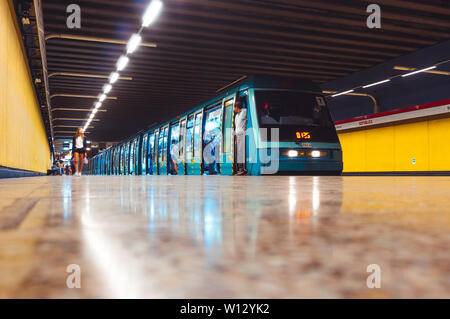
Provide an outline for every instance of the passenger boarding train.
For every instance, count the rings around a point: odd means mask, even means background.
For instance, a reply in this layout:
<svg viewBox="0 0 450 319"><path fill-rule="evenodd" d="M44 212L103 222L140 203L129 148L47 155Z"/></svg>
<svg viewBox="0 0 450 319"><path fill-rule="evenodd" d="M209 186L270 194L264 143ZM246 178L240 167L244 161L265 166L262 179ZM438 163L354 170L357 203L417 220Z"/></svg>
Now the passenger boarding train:
<svg viewBox="0 0 450 319"><path fill-rule="evenodd" d="M171 120L139 134L127 141L110 148L92 158L85 169L85 173L93 175L234 175L236 168L236 149L233 132L234 128L234 105L237 100L247 109L247 134L245 143L246 161L245 165L249 175L275 174L280 175L341 175L343 167L341 146L324 97L318 85L303 80L262 76L249 76L226 87L216 97L194 109Z"/></svg>

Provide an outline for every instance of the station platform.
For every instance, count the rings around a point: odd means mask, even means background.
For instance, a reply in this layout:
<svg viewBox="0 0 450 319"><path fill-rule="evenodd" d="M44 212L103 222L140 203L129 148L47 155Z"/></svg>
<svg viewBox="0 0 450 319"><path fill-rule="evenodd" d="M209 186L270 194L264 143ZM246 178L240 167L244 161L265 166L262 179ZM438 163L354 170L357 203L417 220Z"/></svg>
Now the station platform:
<svg viewBox="0 0 450 319"><path fill-rule="evenodd" d="M0 182L0 298L350 298L450 298L449 264L450 222L448 195L450 191L450 177L310 177L122 176L75 176L8 179ZM81 272L81 288L68 289L66 282L68 265L78 265ZM367 267L374 264L381 268L381 288L367 288Z"/></svg>

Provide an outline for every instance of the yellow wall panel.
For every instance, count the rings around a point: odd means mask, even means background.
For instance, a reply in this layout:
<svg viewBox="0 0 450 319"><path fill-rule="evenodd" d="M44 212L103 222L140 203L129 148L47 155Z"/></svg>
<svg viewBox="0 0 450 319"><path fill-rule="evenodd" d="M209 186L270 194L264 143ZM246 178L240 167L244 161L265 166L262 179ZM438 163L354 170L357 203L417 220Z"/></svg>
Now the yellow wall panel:
<svg viewBox="0 0 450 319"><path fill-rule="evenodd" d="M395 169L394 151L395 147L394 140L394 127L386 127L375 130L365 130L366 140L366 171L372 172L375 171L394 171Z"/></svg>
<svg viewBox="0 0 450 319"><path fill-rule="evenodd" d="M45 130L40 111L35 95L32 79L29 72L27 60L22 48L22 40L16 28L16 18L7 0L0 2L0 166L2 166L45 173L50 166L50 151Z"/></svg>
<svg viewBox="0 0 450 319"><path fill-rule="evenodd" d="M442 119L436 120L429 121L429 132L428 136L429 140L429 150L430 170L435 171L441 171L450 170L450 119Z"/></svg>
<svg viewBox="0 0 450 319"><path fill-rule="evenodd" d="M356 131L358 132L345 133L339 136L344 151L343 156L344 171L355 172L360 172L366 170L365 156L365 146L366 148L365 139L365 131Z"/></svg>
<svg viewBox="0 0 450 319"><path fill-rule="evenodd" d="M394 126L395 157L395 171L425 171L429 170L428 137L428 123L426 120L425 122L421 122L403 125L398 125ZM415 165L413 160L413 158L415 161Z"/></svg>
<svg viewBox="0 0 450 319"><path fill-rule="evenodd" d="M447 146L450 140L450 118L434 120L425 120L421 122L394 125L380 128L364 129L339 134L343 151L344 167L344 172L393 172L426 171L450 171L450 147Z"/></svg>

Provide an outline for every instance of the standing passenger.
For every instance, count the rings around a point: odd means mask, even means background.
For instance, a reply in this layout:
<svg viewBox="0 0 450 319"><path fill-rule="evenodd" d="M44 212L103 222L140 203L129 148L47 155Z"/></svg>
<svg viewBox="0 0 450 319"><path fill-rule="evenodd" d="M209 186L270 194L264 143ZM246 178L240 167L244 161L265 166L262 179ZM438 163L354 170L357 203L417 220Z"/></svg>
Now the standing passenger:
<svg viewBox="0 0 450 319"><path fill-rule="evenodd" d="M245 140L246 136L247 116L247 110L243 107L242 102L239 101L235 103L234 110L235 114L236 112L235 123L236 149L237 169L238 170L236 175L241 176L239 175L244 175L247 173L244 166L245 164Z"/></svg>
<svg viewBox="0 0 450 319"><path fill-rule="evenodd" d="M81 176L81 172L83 168L83 163L84 157L88 156L87 155L86 146L86 140L83 133L83 129L82 128L78 128L77 132L74 138L73 139L72 145L73 163L74 163L75 171L74 175L77 176Z"/></svg>
<svg viewBox="0 0 450 319"><path fill-rule="evenodd" d="M171 143L170 156L171 154L171 164L172 168L171 171L173 175L178 175L178 157L179 153L178 142L176 139L173 139Z"/></svg>

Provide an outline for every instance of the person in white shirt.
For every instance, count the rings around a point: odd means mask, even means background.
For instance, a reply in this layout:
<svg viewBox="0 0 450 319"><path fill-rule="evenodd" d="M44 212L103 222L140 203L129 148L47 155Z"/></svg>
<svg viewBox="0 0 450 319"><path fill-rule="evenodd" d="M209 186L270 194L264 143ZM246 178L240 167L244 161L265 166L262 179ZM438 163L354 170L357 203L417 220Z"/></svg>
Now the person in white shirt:
<svg viewBox="0 0 450 319"><path fill-rule="evenodd" d="M247 121L247 109L243 108L242 102L239 101L234 104L234 112L236 113L235 120L235 126L236 148L237 171L236 175L246 175L245 164L245 144Z"/></svg>
<svg viewBox="0 0 450 319"><path fill-rule="evenodd" d="M75 172L74 175L77 176L81 176L81 172L83 168L83 161L84 159L87 155L86 144L86 140L84 136L83 130L82 128L78 128L77 132L73 139L72 144L72 150L73 160L75 168Z"/></svg>

